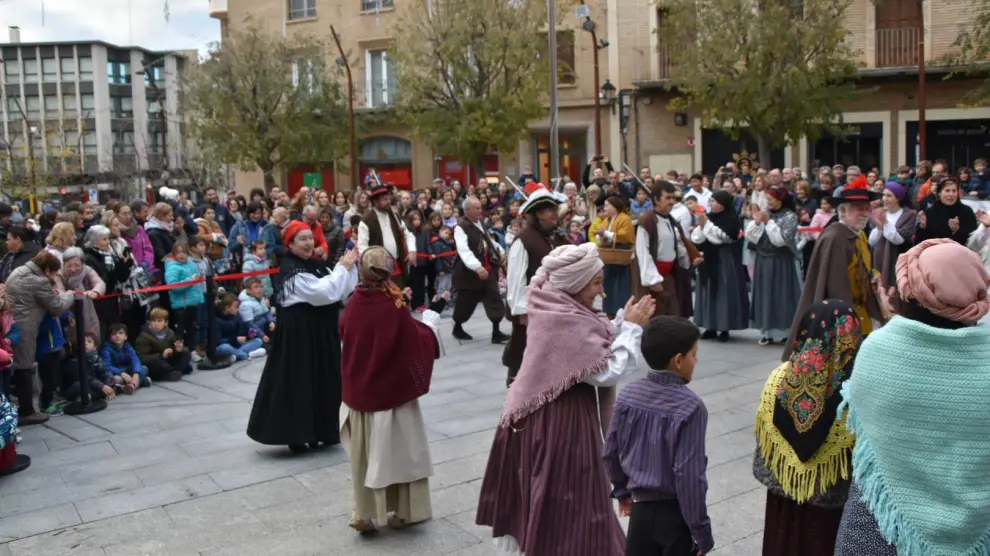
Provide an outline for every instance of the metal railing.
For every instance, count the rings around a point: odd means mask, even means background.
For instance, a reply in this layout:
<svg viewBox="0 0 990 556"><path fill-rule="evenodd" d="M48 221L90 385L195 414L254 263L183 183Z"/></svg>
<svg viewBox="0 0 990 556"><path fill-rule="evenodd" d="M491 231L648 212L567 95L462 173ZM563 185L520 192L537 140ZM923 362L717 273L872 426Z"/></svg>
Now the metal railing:
<svg viewBox="0 0 990 556"><path fill-rule="evenodd" d="M879 68L888 67L896 67L917 66L919 62L920 34L918 27L905 27L903 28L876 29L875 54L875 67Z"/></svg>
<svg viewBox="0 0 990 556"><path fill-rule="evenodd" d="M662 80L671 79L674 63L673 53L671 46L663 45L658 48L658 70L657 79Z"/></svg>

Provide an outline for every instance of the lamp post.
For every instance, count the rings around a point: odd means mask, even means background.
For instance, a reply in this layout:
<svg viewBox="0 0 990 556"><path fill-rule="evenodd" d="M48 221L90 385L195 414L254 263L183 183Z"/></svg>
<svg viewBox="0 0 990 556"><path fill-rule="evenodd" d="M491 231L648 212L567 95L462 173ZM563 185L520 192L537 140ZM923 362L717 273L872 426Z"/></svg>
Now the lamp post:
<svg viewBox="0 0 990 556"><path fill-rule="evenodd" d="M134 73L135 76L143 76L154 92L156 104L155 105L156 110L149 106L148 113L157 114L161 126L162 148L162 170L166 172L169 167L169 163L167 141L167 112L165 106L165 98L157 84L153 71L148 71L154 66L155 61L148 65L144 65L143 69Z"/></svg>
<svg viewBox="0 0 990 556"><path fill-rule="evenodd" d="M355 122L355 115L352 72L347 58L342 47L339 36L331 24L330 30L339 54L335 61L339 66L343 67L346 73L347 81L348 111L349 155L350 173L352 185L352 190L358 190L360 177L357 161L357 148Z"/></svg>
<svg viewBox="0 0 990 556"><path fill-rule="evenodd" d="M581 27L591 35L594 55L594 74L593 78L596 85L600 83L599 70L599 50L609 47L609 42L604 39L598 40L596 29L597 25L588 15ZM601 93L596 93L594 108L595 156L596 165L601 168L602 145L600 115L600 100L605 92L604 84ZM609 81L613 94L615 89Z"/></svg>

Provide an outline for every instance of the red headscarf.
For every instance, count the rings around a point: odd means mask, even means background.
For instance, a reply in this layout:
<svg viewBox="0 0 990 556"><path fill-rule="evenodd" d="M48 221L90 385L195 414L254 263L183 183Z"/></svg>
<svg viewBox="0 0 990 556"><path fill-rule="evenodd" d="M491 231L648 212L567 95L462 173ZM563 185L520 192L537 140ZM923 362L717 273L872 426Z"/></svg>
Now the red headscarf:
<svg viewBox="0 0 990 556"><path fill-rule="evenodd" d="M283 232L283 239L286 246L290 244L295 236L300 232L306 230L312 230L309 226L300 221L291 221L286 227Z"/></svg>

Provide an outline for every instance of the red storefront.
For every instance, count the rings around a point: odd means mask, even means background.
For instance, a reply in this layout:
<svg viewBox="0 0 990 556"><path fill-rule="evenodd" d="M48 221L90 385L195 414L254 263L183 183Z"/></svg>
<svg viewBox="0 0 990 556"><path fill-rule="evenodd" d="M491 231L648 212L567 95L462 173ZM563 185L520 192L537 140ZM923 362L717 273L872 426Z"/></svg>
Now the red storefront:
<svg viewBox="0 0 990 556"><path fill-rule="evenodd" d="M359 168L361 176L366 176L371 168L375 169L383 181L403 190L411 190L413 186L412 169L411 143L404 139L396 137L374 137L362 142L359 149Z"/></svg>
<svg viewBox="0 0 990 556"><path fill-rule="evenodd" d="M331 194L335 191L335 177L334 168L332 162L318 166L312 165L300 165L289 172L287 178L289 196L294 196L303 186L307 186L317 189L322 189Z"/></svg>
<svg viewBox="0 0 990 556"><path fill-rule="evenodd" d="M474 163L468 164L455 157L449 156L441 157L438 163L437 176L447 183L455 179L460 181L464 184L475 183L481 177L499 179L499 158L498 153L493 151L484 155L482 159L482 170L480 174Z"/></svg>

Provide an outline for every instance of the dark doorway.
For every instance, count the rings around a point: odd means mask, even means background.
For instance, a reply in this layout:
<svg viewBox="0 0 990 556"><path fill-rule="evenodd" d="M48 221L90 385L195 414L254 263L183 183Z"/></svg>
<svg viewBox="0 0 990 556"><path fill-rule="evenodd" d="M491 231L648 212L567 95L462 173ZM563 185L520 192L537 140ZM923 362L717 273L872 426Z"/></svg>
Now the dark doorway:
<svg viewBox="0 0 990 556"><path fill-rule="evenodd" d="M927 154L930 160L944 159L948 162L949 170L953 171L962 166L972 167L974 159L990 157L990 120L984 119L968 120L928 121L926 126L927 130ZM914 121L906 124L906 163L913 167L917 162L918 122Z"/></svg>
<svg viewBox="0 0 990 556"><path fill-rule="evenodd" d="M757 157L758 149L757 140L746 131L741 132L739 139L734 140L727 134L721 130L711 129L702 129L702 171L709 175L715 174L719 167L734 160L734 156L744 151L748 152L751 158ZM760 167L769 170L775 168L781 168L785 166L784 148L779 148L772 151L771 156L771 161L759 161Z"/></svg>
<svg viewBox="0 0 990 556"><path fill-rule="evenodd" d="M586 132L559 132L558 136L560 163L560 169L562 176L568 176L576 183L580 183L587 160L586 149ZM558 176L551 176L549 140L549 134L536 133L534 137L537 164L534 170L541 182L552 187L553 179Z"/></svg>
<svg viewBox="0 0 990 556"><path fill-rule="evenodd" d="M842 134L836 135L827 132L814 143L809 143L808 159L812 161L812 168L823 165L832 166L840 163L845 167L852 165L858 165L865 173L874 167L879 167L882 160L883 134L883 123L844 124ZM891 172L890 168L880 168L881 172Z"/></svg>

